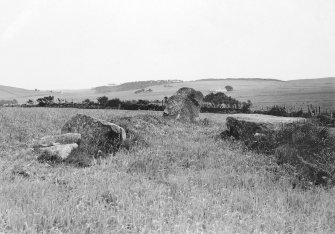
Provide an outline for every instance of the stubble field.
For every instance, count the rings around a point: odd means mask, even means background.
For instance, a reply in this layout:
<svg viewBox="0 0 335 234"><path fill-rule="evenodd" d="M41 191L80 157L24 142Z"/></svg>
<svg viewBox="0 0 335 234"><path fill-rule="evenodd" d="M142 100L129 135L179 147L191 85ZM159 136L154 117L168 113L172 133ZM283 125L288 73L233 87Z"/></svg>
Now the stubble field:
<svg viewBox="0 0 335 234"><path fill-rule="evenodd" d="M247 151L237 142L222 140L218 136L224 129L225 116L211 114L201 115L209 119L208 123L190 124L161 120L159 112L102 110L54 109L42 108L0 108L0 232L7 233L261 233L335 233L335 193L333 189L316 188L309 190L293 189L284 172L276 166L273 157L257 154ZM139 146L130 151L124 149L113 156L96 163L90 167L82 168L64 164L52 165L37 162L36 155L31 148L34 140L46 135L58 134L65 122L78 112L102 119L108 120L122 116L133 116L142 115L147 121L156 120L144 127L143 137L148 143L147 147Z"/></svg>

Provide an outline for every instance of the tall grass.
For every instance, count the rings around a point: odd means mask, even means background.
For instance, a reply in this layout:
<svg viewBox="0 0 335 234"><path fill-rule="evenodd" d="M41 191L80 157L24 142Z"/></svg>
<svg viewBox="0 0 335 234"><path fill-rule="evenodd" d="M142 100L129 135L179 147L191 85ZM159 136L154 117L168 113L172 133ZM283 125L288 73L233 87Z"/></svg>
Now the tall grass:
<svg viewBox="0 0 335 234"><path fill-rule="evenodd" d="M323 233L335 233L335 212L334 189L316 188L309 190L293 189L287 176L276 164L276 157L246 151L237 143L221 140L217 135L224 129L223 122L208 121L204 124L185 124L171 121L161 122L158 128L149 124L144 137L149 146L135 148L131 150L123 149L114 156L86 168L79 168L64 164L52 166L37 162L35 153L30 150L33 140L45 135L59 133L63 124L76 113L83 113L106 120L114 119L118 117L140 115L150 123L152 118L145 112L63 109L8 109L0 109L0 139L1 143L0 164L0 232L11 233L194 233L298 233L302 232Z"/></svg>
<svg viewBox="0 0 335 234"><path fill-rule="evenodd" d="M249 150L253 150L259 153L274 154L279 165L289 166L291 170L299 180L303 180L306 182L310 182L319 185L333 186L335 182L335 176L333 179L333 175L335 171L335 138L330 132L328 128L320 126L315 121L309 121L305 123L295 123L286 125L277 131L269 131L259 135L247 132L241 139L244 144Z"/></svg>

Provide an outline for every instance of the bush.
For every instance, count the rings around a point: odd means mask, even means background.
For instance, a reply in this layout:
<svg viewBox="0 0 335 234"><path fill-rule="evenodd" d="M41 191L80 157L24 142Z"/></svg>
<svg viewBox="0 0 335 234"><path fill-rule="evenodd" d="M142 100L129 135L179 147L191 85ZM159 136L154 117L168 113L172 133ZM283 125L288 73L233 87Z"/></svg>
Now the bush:
<svg viewBox="0 0 335 234"><path fill-rule="evenodd" d="M137 102L138 105L147 105L150 103L148 102L150 101L146 100L139 99Z"/></svg>
<svg viewBox="0 0 335 234"><path fill-rule="evenodd" d="M285 108L283 107L277 106L275 106L271 108L267 113L269 115L277 116L281 116L286 117L288 115Z"/></svg>
<svg viewBox="0 0 335 234"><path fill-rule="evenodd" d="M45 96L47 97L39 98L36 100L38 102L38 106L42 106L41 107L50 105L54 104L54 96Z"/></svg>
<svg viewBox="0 0 335 234"><path fill-rule="evenodd" d="M105 106L107 105L108 101L108 97L104 96L100 97L98 97L97 100L100 106L106 107Z"/></svg>
<svg viewBox="0 0 335 234"><path fill-rule="evenodd" d="M120 99L116 98L112 99L107 101L107 106L110 107L120 107L118 106L123 103L122 102Z"/></svg>
<svg viewBox="0 0 335 234"><path fill-rule="evenodd" d="M250 108L252 107L252 103L249 99L247 102L243 102L242 104L242 108L241 109L242 113L250 113Z"/></svg>
<svg viewBox="0 0 335 234"><path fill-rule="evenodd" d="M228 91L232 91L233 89L233 87L229 85L225 86L225 89Z"/></svg>
<svg viewBox="0 0 335 234"><path fill-rule="evenodd" d="M210 103L215 107L218 107L224 104L229 107L232 108L238 109L240 102L237 100L221 92L216 92L218 93L211 93L207 95L204 97L204 101Z"/></svg>
<svg viewBox="0 0 335 234"><path fill-rule="evenodd" d="M335 124L334 118L333 120L329 115L321 114L323 115L319 115L316 117L319 124L319 125L324 126L334 126Z"/></svg>

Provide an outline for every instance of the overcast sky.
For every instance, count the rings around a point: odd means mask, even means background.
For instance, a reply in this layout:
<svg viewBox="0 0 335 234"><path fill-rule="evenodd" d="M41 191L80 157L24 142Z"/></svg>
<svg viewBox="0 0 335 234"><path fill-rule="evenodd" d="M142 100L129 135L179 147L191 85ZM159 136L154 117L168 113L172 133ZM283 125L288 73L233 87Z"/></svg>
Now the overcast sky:
<svg viewBox="0 0 335 234"><path fill-rule="evenodd" d="M250 77L277 78L285 80L307 78L335 76L335 0L117 0L0 0L0 84L32 89L87 88L106 84L140 80L174 79L191 80L205 78Z"/></svg>

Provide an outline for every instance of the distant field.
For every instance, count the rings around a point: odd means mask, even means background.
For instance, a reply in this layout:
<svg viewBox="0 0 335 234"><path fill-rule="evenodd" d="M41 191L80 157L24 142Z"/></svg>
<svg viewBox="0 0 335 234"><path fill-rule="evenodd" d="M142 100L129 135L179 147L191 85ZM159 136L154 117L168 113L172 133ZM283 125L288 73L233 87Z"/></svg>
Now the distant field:
<svg viewBox="0 0 335 234"><path fill-rule="evenodd" d="M335 78L324 78L322 79L298 80L292 81L262 80L247 79L213 80L197 81L178 83L148 87L154 91L150 92L134 94L136 90L104 93L97 93L92 90L84 90L75 92L71 91L66 91L62 93L32 93L29 97L29 93L21 94L16 97L19 101L23 103L30 99L35 99L40 96L51 95L57 98L65 98L69 101L81 101L87 98L95 101L97 97L105 95L111 98L119 98L125 100L140 99L157 100L161 100L166 96L170 96L182 87L190 87L202 91L205 95L213 91L225 91L225 85L231 85L235 89L227 94L242 101L251 100L254 105L253 108L256 109L266 108L267 106L280 105L285 105L293 110L302 108L306 110L308 105L321 106L322 109L335 110ZM3 94L0 89L0 99Z"/></svg>
<svg viewBox="0 0 335 234"><path fill-rule="evenodd" d="M252 100L255 109L259 109L278 104L299 108L303 106L304 110L308 104L320 106L323 108L335 110L335 78L329 78L327 79L289 81L285 82L281 81L243 80L203 81L188 82L172 84L172 87L156 86L150 88L154 91L150 93L145 93L135 94L131 91L112 93L107 94L110 97L118 97L124 99L162 99L166 96L170 96L180 88L183 87L190 87L202 91L205 95L213 91L224 91L224 88L227 84L233 86L234 90L226 94L242 101Z"/></svg>
<svg viewBox="0 0 335 234"><path fill-rule="evenodd" d="M113 157L102 160L101 164L96 164L87 168L79 168L67 165L51 166L45 163L38 163L35 154L31 149L34 140L46 135L60 133L60 129L67 120L77 113L86 114L106 120L122 116L151 115L160 116L162 112L103 110L91 110L44 108L0 108L0 233L334 233L335 203L335 190L319 188L311 190L293 189L284 171L277 167L273 157L245 151L238 143L221 140L218 136L224 128L225 115L202 114L202 117L210 118L209 125L195 124L187 124L171 121L138 126L145 130L144 138L149 143L149 147L138 147L131 151L122 150Z"/></svg>

